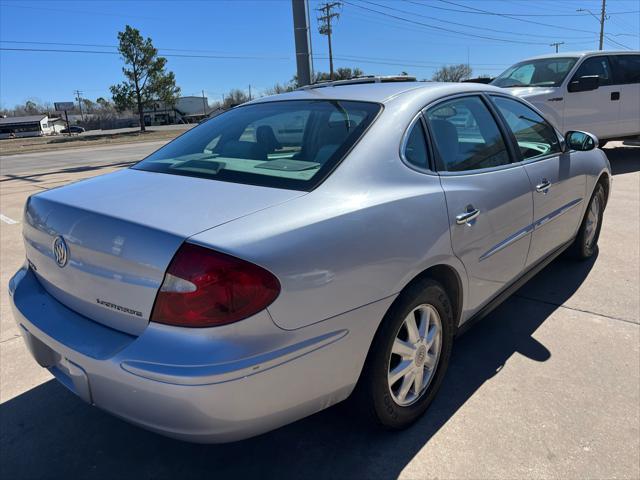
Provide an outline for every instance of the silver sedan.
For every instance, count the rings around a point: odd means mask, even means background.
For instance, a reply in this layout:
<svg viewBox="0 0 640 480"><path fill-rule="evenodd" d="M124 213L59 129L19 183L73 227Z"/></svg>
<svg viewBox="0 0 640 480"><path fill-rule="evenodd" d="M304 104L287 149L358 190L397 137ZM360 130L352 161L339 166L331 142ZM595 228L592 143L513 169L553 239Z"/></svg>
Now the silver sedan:
<svg viewBox="0 0 640 480"><path fill-rule="evenodd" d="M561 135L530 104L487 85L423 83L366 79L353 82L329 83L251 102L204 122L130 168L37 194L28 199L24 215L25 263L9 283L15 318L34 359L85 401L143 427L172 437L199 442L224 442L249 437L292 422L353 396L362 412L389 429L405 428L423 414L439 389L449 363L454 338L565 250L581 260L594 255L610 187L610 167L594 136L579 131Z"/></svg>

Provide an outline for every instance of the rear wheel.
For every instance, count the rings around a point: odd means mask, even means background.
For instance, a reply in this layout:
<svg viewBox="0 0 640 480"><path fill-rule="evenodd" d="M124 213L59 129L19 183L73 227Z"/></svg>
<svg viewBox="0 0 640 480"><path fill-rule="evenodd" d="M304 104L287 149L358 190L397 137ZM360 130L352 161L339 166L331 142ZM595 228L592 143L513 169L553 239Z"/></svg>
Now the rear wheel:
<svg viewBox="0 0 640 480"><path fill-rule="evenodd" d="M367 404L369 413L383 426L392 429L399 429L407 427L422 415L437 393L449 363L453 340L453 315L450 301L443 287L437 282L427 279L418 282L402 293L386 315L373 343L359 388L362 400Z"/></svg>
<svg viewBox="0 0 640 480"><path fill-rule="evenodd" d="M601 184L598 184L594 191L576 238L572 247L574 256L579 259L587 259L593 256L597 251L597 244L601 228L603 215L605 204L605 196L604 189Z"/></svg>

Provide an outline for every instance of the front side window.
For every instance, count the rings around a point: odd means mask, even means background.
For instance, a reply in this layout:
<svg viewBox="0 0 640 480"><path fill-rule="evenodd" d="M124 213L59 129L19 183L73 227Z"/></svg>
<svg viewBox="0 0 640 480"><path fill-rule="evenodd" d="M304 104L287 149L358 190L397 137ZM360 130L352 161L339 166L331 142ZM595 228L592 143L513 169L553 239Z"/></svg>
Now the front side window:
<svg viewBox="0 0 640 480"><path fill-rule="evenodd" d="M515 100L499 96L494 96L493 99L495 103L515 137L523 159L527 159L561 152L561 148L559 140L552 126L547 123L544 119L533 110L520 102Z"/></svg>
<svg viewBox="0 0 640 480"><path fill-rule="evenodd" d="M612 75L608 60L606 56L595 57L587 58L578 68L571 81L576 81L582 77L587 76L599 76L599 85L608 85L612 83Z"/></svg>
<svg viewBox="0 0 640 480"><path fill-rule="evenodd" d="M561 85L568 73L576 63L577 58L565 57L551 58L526 61L518 63L510 67L491 82L491 84L500 87L531 87L535 86L548 87L552 86L556 87Z"/></svg>
<svg viewBox="0 0 640 480"><path fill-rule="evenodd" d="M374 119L381 108L379 104L367 102L317 100L311 101L288 101L257 103L239 107L212 118L184 134L131 168L141 170L205 178L238 183L302 190L312 190L331 171L361 136Z"/></svg>
<svg viewBox="0 0 640 480"><path fill-rule="evenodd" d="M424 169L428 168L428 153L424 128L421 121L419 119L412 127L407 139L404 151L404 156L407 162L414 166Z"/></svg>
<svg viewBox="0 0 640 480"><path fill-rule="evenodd" d="M510 160L504 140L495 120L485 104L479 97L472 96L456 99L441 103L427 111L427 117L439 156L438 169L442 171L459 172L494 167L509 164Z"/></svg>

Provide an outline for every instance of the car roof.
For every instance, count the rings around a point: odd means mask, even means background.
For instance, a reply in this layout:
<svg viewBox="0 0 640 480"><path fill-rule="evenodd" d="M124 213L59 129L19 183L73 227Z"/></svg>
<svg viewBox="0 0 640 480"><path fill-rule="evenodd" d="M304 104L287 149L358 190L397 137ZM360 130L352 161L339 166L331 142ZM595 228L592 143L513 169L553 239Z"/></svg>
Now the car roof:
<svg viewBox="0 0 640 480"><path fill-rule="evenodd" d="M632 54L636 54L640 53L640 51L626 51L618 50L620 51L608 50L594 50L592 51L562 52L548 54L531 57L522 60L515 63L521 63L525 61L541 59L554 58L565 58L569 57L578 58L587 56L602 55L611 55Z"/></svg>
<svg viewBox="0 0 640 480"><path fill-rule="evenodd" d="M371 83L331 85L314 88L299 89L291 92L260 98L248 103L259 103L275 101L296 100L342 100L367 101L381 103L386 103L400 96L417 95L425 99L435 99L451 94L483 91L505 93L504 89L484 84L475 83L435 82L399 82L377 83Z"/></svg>

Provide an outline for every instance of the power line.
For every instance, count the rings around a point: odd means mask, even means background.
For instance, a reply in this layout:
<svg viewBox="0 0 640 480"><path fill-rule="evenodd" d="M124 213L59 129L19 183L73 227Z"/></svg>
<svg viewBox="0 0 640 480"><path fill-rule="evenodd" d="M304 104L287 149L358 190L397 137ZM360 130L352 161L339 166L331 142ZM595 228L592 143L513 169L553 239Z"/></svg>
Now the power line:
<svg viewBox="0 0 640 480"><path fill-rule="evenodd" d="M82 50L62 49L27 48L10 47L0 47L0 51L14 51L37 52L73 53L98 54L119 55L119 52L115 51ZM251 56L212 55L199 55L177 54L163 54L164 57L191 58L226 59L239 60L273 60L273 57ZM290 60L290 57L280 57L284 60Z"/></svg>
<svg viewBox="0 0 640 480"><path fill-rule="evenodd" d="M623 44L612 39L610 37L608 34L604 34L604 38L611 44L618 45L616 46L624 48L628 50L633 50L632 48L627 46L628 45Z"/></svg>
<svg viewBox="0 0 640 480"><path fill-rule="evenodd" d="M384 61L388 59L378 59L374 57L342 56L337 56L333 59L370 64L411 67L418 68L426 68L431 69L440 67L447 62L435 63L431 65L424 63L417 63L410 61L399 60L393 61ZM87 50L55 49L27 48L10 48L0 47L0 51L34 52L57 53L68 53L117 55L118 52ZM474 66L480 66L485 70L502 70L505 68L496 66L500 64L474 64ZM217 58L219 57L203 56L178 55L181 57L194 58ZM327 60L328 56L314 55L315 58ZM495 65L493 66L484 66L486 65Z"/></svg>
<svg viewBox="0 0 640 480"><path fill-rule="evenodd" d="M456 22L449 20L444 20L439 18L421 14L411 11L404 10L396 8L366 0L360 0L365 3L397 12L437 21L443 23L481 30L511 35L524 36L530 37L532 35L528 33L509 31L477 26L463 23ZM574 39L583 39L586 37L567 37ZM412 2L405 0L408 3L415 3L417 2Z"/></svg>
<svg viewBox="0 0 640 480"><path fill-rule="evenodd" d="M388 61L398 61L409 62L423 65L424 66L441 66L444 64L449 63L448 61L438 62L427 62L411 60L394 58L384 57L373 57L354 55L341 55L339 58L346 59L350 58L358 60L365 60ZM508 66L512 63L474 63L474 65L493 66Z"/></svg>
<svg viewBox="0 0 640 480"><path fill-rule="evenodd" d="M574 17L583 17L587 15L583 15L574 13L548 13L544 14L540 13L532 14L533 13L525 14L483 11L480 11L476 14L485 15L505 16L514 17L557 17L561 16ZM404 1L425 7L441 10L462 13L477 13L465 10L441 7L423 3L413 0L404 0ZM640 10L631 10L633 11L612 12L611 15L621 15L639 13ZM463 8L473 8L465 5L457 4L453 4ZM454 3L452 2L443 2L446 3Z"/></svg>
<svg viewBox="0 0 640 480"><path fill-rule="evenodd" d="M99 44L73 43L66 42L32 41L0 40L0 43L20 44L39 45L77 46L78 47L88 47L111 48L118 49L119 45ZM228 52L224 52L213 50L183 49L157 47L159 51L180 52L203 53L208 53L224 55L236 55ZM264 55L252 54L250 55L237 55L239 58L256 59L289 59L289 57L283 56L270 56Z"/></svg>
<svg viewBox="0 0 640 480"><path fill-rule="evenodd" d="M485 10L460 4L446 0L436 0L443 3L449 4L468 9L469 10L453 10L464 13L468 13L492 15L498 16L515 20L522 22L553 28L560 29L564 31L568 30L571 31L575 31L585 33L596 34L596 32L581 29L577 29L570 27L544 23L517 17L517 16L510 14L505 14L496 12L492 12ZM441 6L436 8L444 9ZM426 6L432 7L429 5L423 5Z"/></svg>
<svg viewBox="0 0 640 480"><path fill-rule="evenodd" d="M436 69L446 65L447 61L437 64L430 65L420 64L400 60L394 61L382 61L359 57L354 57L334 56L334 59L338 60L342 60L350 62L357 62L363 64L383 65L430 69ZM475 67L477 66L484 70L497 70L501 71L505 69L506 64L502 67L491 67L481 66L481 64L471 64ZM319 55L314 54L314 58L321 59L327 59L327 56Z"/></svg>
<svg viewBox="0 0 640 480"><path fill-rule="evenodd" d="M530 45L547 45L547 42L531 42L520 40L514 40L468 33L433 25L430 25L416 20L412 20L389 13L382 12L359 4L353 3L350 1L344 0L343 3L353 6L357 8L373 12L409 23L422 26L428 28L457 34L471 37L503 42L510 43L514 43Z"/></svg>
<svg viewBox="0 0 640 480"><path fill-rule="evenodd" d="M35 10L39 10L77 14L94 16L105 16L142 20L165 21L165 19L150 17L143 17L124 15L113 13L89 11L86 11L74 9L63 9L47 7L41 7L22 5L9 4L3 3L0 7L5 8L18 8Z"/></svg>

